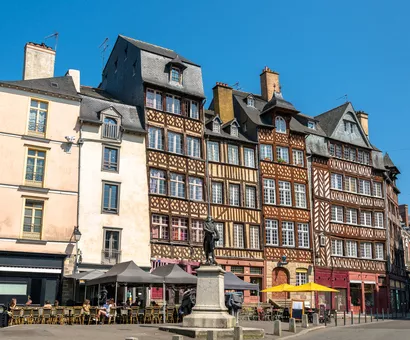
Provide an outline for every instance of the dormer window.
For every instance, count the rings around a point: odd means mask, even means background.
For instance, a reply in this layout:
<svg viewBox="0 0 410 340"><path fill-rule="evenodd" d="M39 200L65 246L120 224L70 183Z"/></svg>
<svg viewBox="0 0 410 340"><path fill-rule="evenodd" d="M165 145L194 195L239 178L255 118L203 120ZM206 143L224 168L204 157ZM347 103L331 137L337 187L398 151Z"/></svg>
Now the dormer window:
<svg viewBox="0 0 410 340"><path fill-rule="evenodd" d="M275 122L276 132L281 133L286 133L286 122L282 117L278 116L277 118L276 116Z"/></svg>
<svg viewBox="0 0 410 340"><path fill-rule="evenodd" d="M254 104L254 98L251 96L250 95L247 99L247 106L251 107L255 107Z"/></svg>
<svg viewBox="0 0 410 340"><path fill-rule="evenodd" d="M231 125L231 136L238 137L238 127L235 125Z"/></svg>
<svg viewBox="0 0 410 340"><path fill-rule="evenodd" d="M118 121L115 119L111 117L104 117L103 130L103 138L116 139L118 139L119 134L118 131L119 131L118 126Z"/></svg>
<svg viewBox="0 0 410 340"><path fill-rule="evenodd" d="M216 120L213 122L212 131L216 133L220 133L220 125L219 121Z"/></svg>
<svg viewBox="0 0 410 340"><path fill-rule="evenodd" d="M354 131L354 125L356 124L350 121L344 121L344 126L345 132L348 132L353 133Z"/></svg>
<svg viewBox="0 0 410 340"><path fill-rule="evenodd" d="M173 67L171 70L171 80L172 82L181 83L181 80L182 76L181 71L177 68Z"/></svg>
<svg viewBox="0 0 410 340"><path fill-rule="evenodd" d="M316 129L316 126L315 122L312 121L308 121L308 128L311 129Z"/></svg>

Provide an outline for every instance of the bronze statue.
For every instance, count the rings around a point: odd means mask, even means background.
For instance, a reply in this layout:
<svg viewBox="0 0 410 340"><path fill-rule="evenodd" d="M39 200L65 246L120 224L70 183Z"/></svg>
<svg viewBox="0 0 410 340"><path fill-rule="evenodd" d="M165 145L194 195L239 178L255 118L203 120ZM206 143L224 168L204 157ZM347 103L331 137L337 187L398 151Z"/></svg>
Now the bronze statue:
<svg viewBox="0 0 410 340"><path fill-rule="evenodd" d="M214 247L215 249L215 242L219 240L219 234L214 221L213 220L211 216L208 216L204 224L204 239L203 244L205 255L206 261L205 265L217 265L217 262L215 260Z"/></svg>

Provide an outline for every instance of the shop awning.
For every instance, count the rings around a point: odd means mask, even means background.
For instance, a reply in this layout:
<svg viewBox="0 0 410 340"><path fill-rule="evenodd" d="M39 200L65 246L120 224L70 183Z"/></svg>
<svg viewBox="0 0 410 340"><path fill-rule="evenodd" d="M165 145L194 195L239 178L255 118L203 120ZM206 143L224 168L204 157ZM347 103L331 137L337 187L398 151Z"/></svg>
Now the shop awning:
<svg viewBox="0 0 410 340"><path fill-rule="evenodd" d="M36 273L40 273L57 274L61 274L62 270L61 268L53 268L35 267L31 267L11 266L0 266L0 271L7 272L15 272Z"/></svg>

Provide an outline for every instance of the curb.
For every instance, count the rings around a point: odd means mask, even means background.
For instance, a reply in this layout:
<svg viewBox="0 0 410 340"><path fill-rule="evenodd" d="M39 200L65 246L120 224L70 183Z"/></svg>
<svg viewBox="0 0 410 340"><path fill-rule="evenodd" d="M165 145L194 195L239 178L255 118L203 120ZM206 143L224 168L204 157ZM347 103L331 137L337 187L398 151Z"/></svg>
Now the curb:
<svg viewBox="0 0 410 340"><path fill-rule="evenodd" d="M278 338L281 339L288 339L300 336L308 333L314 331L324 329L326 329L326 326L317 326L315 327L304 329L298 333L282 337Z"/></svg>

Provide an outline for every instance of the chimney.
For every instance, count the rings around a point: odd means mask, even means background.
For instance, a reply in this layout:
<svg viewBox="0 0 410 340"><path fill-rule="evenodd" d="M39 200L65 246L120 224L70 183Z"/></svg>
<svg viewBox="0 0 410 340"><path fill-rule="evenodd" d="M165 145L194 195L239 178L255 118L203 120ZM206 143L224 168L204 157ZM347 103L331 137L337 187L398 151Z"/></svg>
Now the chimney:
<svg viewBox="0 0 410 340"><path fill-rule="evenodd" d="M71 76L75 87L77 92L79 93L80 91L80 71L78 70L70 69L66 72L66 76Z"/></svg>
<svg viewBox="0 0 410 340"><path fill-rule="evenodd" d="M279 73L275 72L266 66L265 67L260 75L260 79L261 93L264 100L267 101L271 100L273 96L274 92L279 93L281 92L279 80Z"/></svg>
<svg viewBox="0 0 410 340"><path fill-rule="evenodd" d="M368 119L368 114L363 111L357 111L356 114L357 117L367 137L368 135L369 137Z"/></svg>
<svg viewBox="0 0 410 340"><path fill-rule="evenodd" d="M23 76L23 80L43 78L49 78L54 77L55 52L52 48L45 45L44 43L40 44L30 42L25 45L24 63Z"/></svg>
<svg viewBox="0 0 410 340"><path fill-rule="evenodd" d="M222 121L225 123L234 119L234 115L232 95L232 88L227 85L228 84L217 82L215 87L213 88L213 92L214 108L215 112L219 114Z"/></svg>

